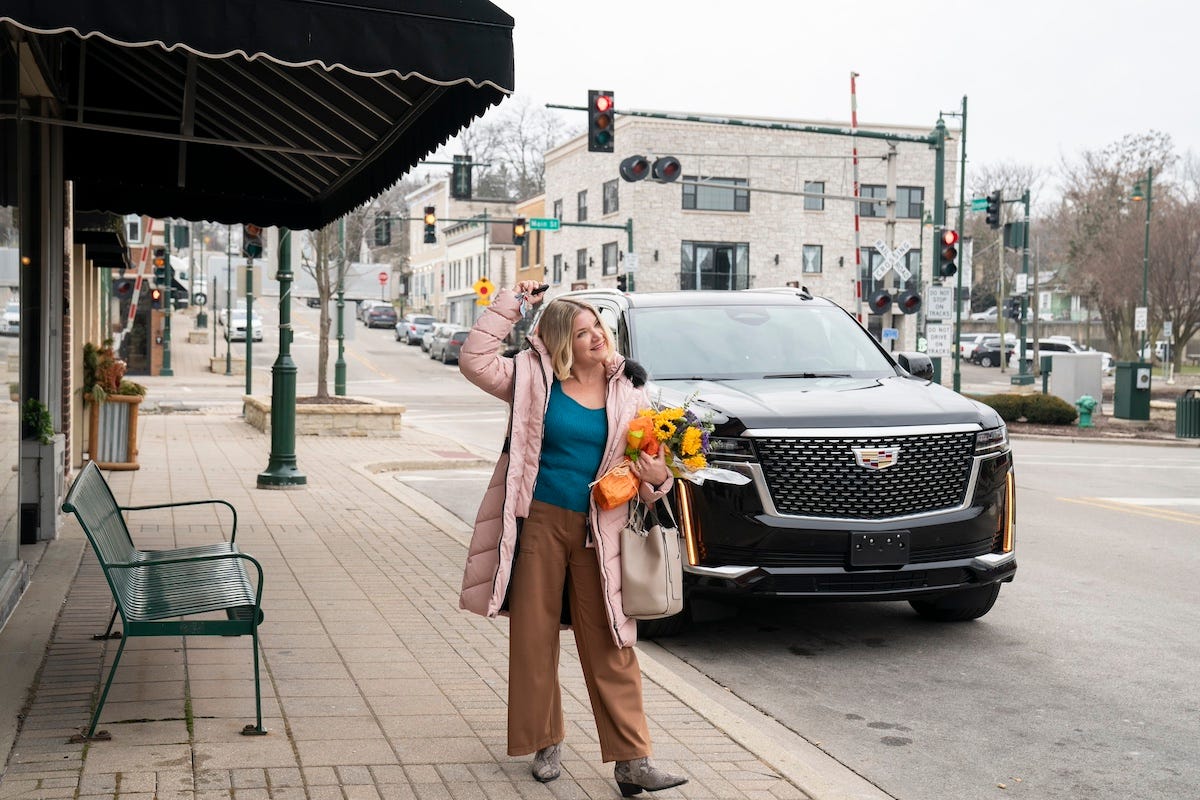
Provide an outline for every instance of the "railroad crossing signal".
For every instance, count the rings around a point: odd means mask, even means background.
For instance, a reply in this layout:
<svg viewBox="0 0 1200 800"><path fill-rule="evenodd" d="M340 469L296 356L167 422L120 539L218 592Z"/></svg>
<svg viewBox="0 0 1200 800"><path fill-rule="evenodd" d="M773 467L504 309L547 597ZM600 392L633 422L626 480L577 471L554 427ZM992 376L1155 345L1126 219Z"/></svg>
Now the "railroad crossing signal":
<svg viewBox="0 0 1200 800"><path fill-rule="evenodd" d="M911 244L907 241L903 241L894 249L889 248L881 239L874 243L874 248L882 254L883 258L873 271L873 277L878 280L884 277L889 270L894 270L902 281L907 281L911 276L911 272L904 263L904 257L911 248Z"/></svg>

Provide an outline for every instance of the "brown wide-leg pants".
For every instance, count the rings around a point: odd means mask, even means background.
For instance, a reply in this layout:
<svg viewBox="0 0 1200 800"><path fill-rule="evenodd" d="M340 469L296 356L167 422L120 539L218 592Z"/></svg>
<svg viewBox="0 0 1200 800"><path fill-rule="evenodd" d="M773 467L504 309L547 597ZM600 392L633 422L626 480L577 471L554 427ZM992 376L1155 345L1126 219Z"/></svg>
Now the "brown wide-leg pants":
<svg viewBox="0 0 1200 800"><path fill-rule="evenodd" d="M508 725L508 755L526 755L564 739L564 725L558 672L560 645L559 636L563 590L566 584L573 630L598 733L603 762L628 760L651 755L650 740L643 705L641 675L634 648L618 648L609 629L596 550L585 546L586 515L534 500L524 523L509 596L510 642Z"/></svg>

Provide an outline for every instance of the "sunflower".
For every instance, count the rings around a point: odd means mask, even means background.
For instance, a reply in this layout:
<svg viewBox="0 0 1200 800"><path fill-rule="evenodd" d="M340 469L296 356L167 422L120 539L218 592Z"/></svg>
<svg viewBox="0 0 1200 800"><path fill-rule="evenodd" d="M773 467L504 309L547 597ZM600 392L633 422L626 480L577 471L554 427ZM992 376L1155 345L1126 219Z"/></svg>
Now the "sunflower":
<svg viewBox="0 0 1200 800"><path fill-rule="evenodd" d="M656 436L659 441L668 441L674 434L676 430L675 424L661 414L655 416L655 426Z"/></svg>
<svg viewBox="0 0 1200 800"><path fill-rule="evenodd" d="M686 468L693 471L705 468L707 464L706 458L702 455L695 455L690 457L683 459L683 463Z"/></svg>
<svg viewBox="0 0 1200 800"><path fill-rule="evenodd" d="M684 433L682 438L681 451L684 456L693 456L700 453L702 442L702 434L699 428L689 426Z"/></svg>

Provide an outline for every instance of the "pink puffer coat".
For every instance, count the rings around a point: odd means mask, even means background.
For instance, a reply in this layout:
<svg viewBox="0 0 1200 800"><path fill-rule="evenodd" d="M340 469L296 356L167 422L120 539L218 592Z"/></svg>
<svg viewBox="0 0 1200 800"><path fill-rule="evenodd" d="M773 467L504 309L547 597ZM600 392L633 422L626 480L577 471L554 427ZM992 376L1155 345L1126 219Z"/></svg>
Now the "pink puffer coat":
<svg viewBox="0 0 1200 800"><path fill-rule="evenodd" d="M499 459L479 509L465 569L460 598L461 608L492 618L499 614L508 589L518 531L517 520L528 515L539 468L544 417L554 376L549 355L538 336L530 336L531 347L510 359L499 355L500 345L520 317L518 301L510 290L501 291L475 325L460 351L460 372L475 385L510 404L511 431L507 447ZM591 501L589 510L590 546L596 547L610 628L619 647L631 646L636 640L636 621L623 615L621 596L620 533L628 518L627 506L602 511ZM623 459L628 422L649 403L646 393L628 374L641 378L640 368L626 370L626 360L618 354L609 366L606 404L608 427L607 443L597 478ZM651 503L671 489L670 479L657 492L647 483L641 485L641 497Z"/></svg>

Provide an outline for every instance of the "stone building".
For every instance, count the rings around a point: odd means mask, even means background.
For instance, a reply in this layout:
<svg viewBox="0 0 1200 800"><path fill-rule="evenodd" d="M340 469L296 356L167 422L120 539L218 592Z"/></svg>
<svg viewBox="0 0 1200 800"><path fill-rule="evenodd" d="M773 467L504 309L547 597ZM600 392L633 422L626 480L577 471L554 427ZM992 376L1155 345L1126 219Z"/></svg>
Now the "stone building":
<svg viewBox="0 0 1200 800"><path fill-rule="evenodd" d="M879 287L898 292L929 283L928 257L921 273L922 253L929 252L932 228L921 223L933 198L934 156L927 143L895 142L891 170L894 182L895 223L886 223L890 143L884 140L624 116L617 116L613 154L587 152L586 136L576 137L546 154L545 210L562 221L562 229L545 237L545 273L553 296L577 287L616 287L622 273L636 291L763 288L797 283L857 313L860 276L862 297ZM674 155L682 165L681 178L676 183L626 182L619 177L620 161L636 153L654 159ZM915 347L915 319L902 314L870 315L863 308L863 320L877 335L885 327L899 328L899 346ZM876 240L892 247L909 244L903 263L913 274L902 283L893 271L877 281L871 274L884 255L873 246ZM859 157L861 270L856 276L852 146L856 141ZM956 140L946 143L946 202L956 202ZM934 127L864 125L860 128L916 136L928 136ZM798 124L834 128L845 123L794 121ZM801 191L826 197L800 196Z"/></svg>

